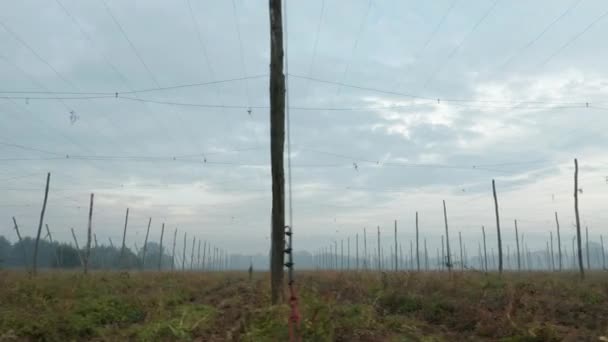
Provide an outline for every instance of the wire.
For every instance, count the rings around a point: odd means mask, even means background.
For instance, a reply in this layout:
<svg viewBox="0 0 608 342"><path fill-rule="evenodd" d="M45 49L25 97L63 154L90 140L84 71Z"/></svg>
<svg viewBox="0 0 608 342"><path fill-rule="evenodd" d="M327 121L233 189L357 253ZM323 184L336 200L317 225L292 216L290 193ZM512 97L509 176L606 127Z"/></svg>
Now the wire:
<svg viewBox="0 0 608 342"><path fill-rule="evenodd" d="M359 29L355 37L355 39L349 58L342 75L340 83L346 81L346 77L349 70L351 64L354 59L355 53L359 43L360 38L364 31L367 23L367 19L370 12L371 7L372 3L372 0L369 0L364 14L363 19L360 24ZM338 87L336 97L340 96L341 91L341 87L342 86Z"/></svg>
<svg viewBox="0 0 608 342"><path fill-rule="evenodd" d="M234 22L236 30L238 40L239 44L239 49L242 71L243 77L245 77L247 73L245 60L243 48L243 44L241 36L240 27L238 21L237 7L236 6L235 0L232 0L232 5L234 17ZM249 90L249 86L247 81L245 81L245 89L247 97L247 103L250 108L251 105L251 99Z"/></svg>
<svg viewBox="0 0 608 342"><path fill-rule="evenodd" d="M287 166L288 186L289 184L288 193L289 233L293 232L293 200L292 191L293 187L292 183L291 142L290 108L290 95L289 78L285 83L285 94L286 106L285 110L286 114L287 146ZM287 1L283 0L284 18L284 23L283 21L285 36L285 52L284 56L285 66L285 74L289 74L289 54L288 43L289 41L288 36L289 28L287 18ZM291 277L293 271L292 267L289 267ZM289 248L291 251L291 242ZM291 241L291 235L289 240Z"/></svg>
<svg viewBox="0 0 608 342"><path fill-rule="evenodd" d="M583 0L578 0L573 2L573 3L548 25L541 30L542 31L531 40L516 50L516 52L509 56L505 62L501 65L501 69L507 66L516 56L532 46L546 34L549 30L569 13L579 5Z"/></svg>
<svg viewBox="0 0 608 342"><path fill-rule="evenodd" d="M473 34L480 25L486 19L496 6L500 0L495 0L493 4L486 10L484 14L475 24L472 28L463 38L454 49L451 50L447 57L445 61L436 68L427 79L424 83L423 88L424 90L429 86L436 76L443 68L455 55L472 34Z"/></svg>
<svg viewBox="0 0 608 342"><path fill-rule="evenodd" d="M432 31L428 38L426 40L422 47L414 56L414 61L418 60L418 59L423 53L429 45L436 35L448 16L451 12L455 6L458 0L453 0L449 7L443 14L439 21ZM394 89L400 89L404 78L399 78L397 85ZM410 70L413 63L407 66L406 72Z"/></svg>
<svg viewBox="0 0 608 342"><path fill-rule="evenodd" d="M547 58L537 65L537 68L543 67L545 65L569 46L581 36L593 27L597 23L601 20L608 16L608 10L595 19L581 31L577 33L569 39L566 43L561 46L547 57Z"/></svg>

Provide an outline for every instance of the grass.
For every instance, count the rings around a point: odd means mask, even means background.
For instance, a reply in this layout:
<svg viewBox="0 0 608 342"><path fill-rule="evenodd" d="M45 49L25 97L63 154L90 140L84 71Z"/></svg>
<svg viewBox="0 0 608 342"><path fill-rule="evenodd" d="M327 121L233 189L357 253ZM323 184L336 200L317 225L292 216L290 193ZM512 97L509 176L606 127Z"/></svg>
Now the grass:
<svg viewBox="0 0 608 342"><path fill-rule="evenodd" d="M579 281L574 273L508 273L501 278L494 274L454 273L451 278L447 273L364 273L304 272L297 275L297 284L300 297L301 330L304 341L445 341L466 340L509 341L597 341L608 336L608 273L590 273L585 281ZM250 283L245 272L217 274L189 273L93 273L86 277L80 274L66 272L42 273L36 278L14 271L0 271L0 341L70 341L74 340L103 341L131 340L136 341L288 341L287 321L290 311L287 305L270 306L268 274L258 273Z"/></svg>

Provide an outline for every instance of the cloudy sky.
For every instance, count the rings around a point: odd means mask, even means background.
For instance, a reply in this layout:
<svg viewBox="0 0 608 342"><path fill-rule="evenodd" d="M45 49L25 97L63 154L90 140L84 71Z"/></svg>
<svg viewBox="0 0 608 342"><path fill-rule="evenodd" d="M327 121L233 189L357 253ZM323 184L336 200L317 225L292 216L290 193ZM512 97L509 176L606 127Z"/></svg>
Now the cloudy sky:
<svg viewBox="0 0 608 342"><path fill-rule="evenodd" d="M419 211L421 231L433 251L443 230L442 200L446 201L452 240L460 230L466 243L476 249L482 224L487 227L489 239L496 239L491 180L496 179L505 243L514 246L513 219L517 219L531 247L544 247L557 210L567 242L573 235L573 158L580 159L581 216L593 240L607 234L604 196L608 188L607 123L608 99L608 46L604 43L608 25L608 3L598 0L503 1L485 0L390 1L386 0L315 0L287 2L288 78L292 141L293 205L297 249L314 250L378 226L389 237L396 219L404 247L413 236L415 211ZM94 228L99 242L120 241L126 207L130 208L128 244L143 243L148 217L152 217L151 240L158 240L163 221L171 238L174 228L234 252L263 253L269 249L270 197L268 80L269 46L268 0L183 0L175 1L61 0L49 1L25 0L0 3L0 190L0 234L15 240L11 217L15 216L24 235L34 235L40 210L46 171L52 174L46 219L56 239L70 241L70 227L84 240L89 193L95 193Z"/></svg>

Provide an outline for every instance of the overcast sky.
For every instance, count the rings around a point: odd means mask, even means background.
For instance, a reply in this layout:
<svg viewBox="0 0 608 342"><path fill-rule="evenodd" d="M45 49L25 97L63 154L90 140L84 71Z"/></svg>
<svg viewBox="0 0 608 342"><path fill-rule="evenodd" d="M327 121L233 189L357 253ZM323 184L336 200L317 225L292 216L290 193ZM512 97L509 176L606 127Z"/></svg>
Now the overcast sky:
<svg viewBox="0 0 608 342"><path fill-rule="evenodd" d="M443 232L442 200L446 201L453 244L460 230L466 243L476 250L482 224L487 227L489 239L496 239L491 180L496 179L505 244L514 245L513 219L517 219L532 248L544 246L558 210L567 246L574 233L573 187L574 157L579 158L582 220L593 240L607 234L604 195L608 189L607 123L608 65L608 3L600 0L493 1L312 0L287 2L288 81L291 123L295 248L313 250L380 225L386 244L397 219L403 246L413 237L415 211L419 211L421 232L433 250ZM94 230L100 243L121 238L126 207L131 208L127 244L142 243L148 218L152 217L151 240L157 241L164 221L170 239L175 228L233 252L264 253L269 249L270 215L269 120L268 97L269 43L268 0L209 0L3 1L0 7L0 194L0 233L15 241L11 217L16 216L24 235L34 235L40 211L46 171L52 173L46 220L56 239L70 241L69 227L74 227L80 239L85 240L89 193L95 193Z"/></svg>

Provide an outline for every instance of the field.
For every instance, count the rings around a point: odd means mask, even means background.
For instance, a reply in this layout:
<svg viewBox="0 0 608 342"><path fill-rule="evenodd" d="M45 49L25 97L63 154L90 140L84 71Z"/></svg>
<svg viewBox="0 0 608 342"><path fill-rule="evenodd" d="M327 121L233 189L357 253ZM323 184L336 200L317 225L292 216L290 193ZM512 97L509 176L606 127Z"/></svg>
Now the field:
<svg viewBox="0 0 608 342"><path fill-rule="evenodd" d="M447 273L309 273L298 273L302 335L304 341L448 341L471 340L504 341L606 341L608 334L608 273L591 273L582 283L574 273L536 273L506 274L500 279L497 274L455 273L450 277ZM290 309L287 305L271 306L269 302L269 282L267 273L256 273L250 282L246 273L94 273L87 276L69 272L50 272L34 277L15 271L0 271L0 341L44 340L49 341L87 340L92 341L116 341L123 340L146 341L288 341L287 321Z"/></svg>

